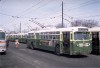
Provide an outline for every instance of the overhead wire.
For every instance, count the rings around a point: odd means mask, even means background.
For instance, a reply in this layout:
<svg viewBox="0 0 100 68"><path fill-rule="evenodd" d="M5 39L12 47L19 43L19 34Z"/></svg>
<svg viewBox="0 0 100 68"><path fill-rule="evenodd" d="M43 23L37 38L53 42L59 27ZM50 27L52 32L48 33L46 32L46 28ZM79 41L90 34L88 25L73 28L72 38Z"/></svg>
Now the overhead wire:
<svg viewBox="0 0 100 68"><path fill-rule="evenodd" d="M79 6L68 10L66 11L70 11L76 9L89 5L99 3L95 1L96 2L92 2L91 0L87 2L82 5Z"/></svg>
<svg viewBox="0 0 100 68"><path fill-rule="evenodd" d="M49 2L50 4L50 0L45 4L43 4L42 7L48 4ZM44 19L42 18L34 18L37 19ZM39 7L37 8L41 8L41 6ZM55 18L54 16L52 19ZM18 18L20 18L19 15ZM52 18L50 17L49 17L47 18ZM12 21L11 20L11 22L12 22Z"/></svg>
<svg viewBox="0 0 100 68"><path fill-rule="evenodd" d="M82 5L72 9L68 10L67 11L73 10L73 9L77 9L83 7L87 5L93 4L100 3L100 2L95 1L95 2L90 0L88 1L83 3ZM88 16L82 17L80 18L84 18L95 17L100 16L100 15L91 15L93 16ZM74 16L74 18L75 18L75 17Z"/></svg>
<svg viewBox="0 0 100 68"><path fill-rule="evenodd" d="M33 30L32 26L30 26L27 22L26 25L30 30Z"/></svg>
<svg viewBox="0 0 100 68"><path fill-rule="evenodd" d="M80 5L82 5L77 7L76 5L76 8L74 5L72 8L66 11L68 11L73 10L73 7L75 7L74 9L77 8L79 8L83 6L84 5L88 4L89 5L88 3L92 1L91 0L87 0L89 1L79 4ZM73 17L66 14L64 12L64 15L66 15L70 18L74 18ZM61 12L61 11L60 10L60 12Z"/></svg>
<svg viewBox="0 0 100 68"><path fill-rule="evenodd" d="M1 15L9 16L11 17L13 16L8 14L2 13L0 12Z"/></svg>
<svg viewBox="0 0 100 68"><path fill-rule="evenodd" d="M92 1L90 0L87 1L80 4L78 5L83 5L88 3ZM70 7L70 9L68 10L78 7L74 5L75 6Z"/></svg>
<svg viewBox="0 0 100 68"><path fill-rule="evenodd" d="M1 13L0 14L4 15L9 16L15 19L16 18L22 18L17 16L18 15L15 16L7 14ZM43 6L42 7L48 4L50 1L48 1L48 3L41 5ZM52 17L47 17L52 19L56 17L54 17L50 18ZM41 8L41 6L39 7L37 8ZM29 8L25 10L31 9ZM12 19L11 23L13 21ZM39 17L38 19L40 19ZM41 19L43 19L42 17ZM33 6L32 5L32 7L33 7Z"/></svg>
<svg viewBox="0 0 100 68"><path fill-rule="evenodd" d="M80 17L81 18L86 18L95 17L99 17L100 15L92 15L88 16Z"/></svg>
<svg viewBox="0 0 100 68"><path fill-rule="evenodd" d="M21 18L25 18L23 17L15 16L15 17L11 15L2 14L8 16L12 16L14 18L18 17ZM44 19L42 18L35 18L38 19ZM43 7L41 6L39 7L37 8L39 8ZM49 3L49 2L48 1L48 3ZM28 18L28 17L27 16L27 18Z"/></svg>
<svg viewBox="0 0 100 68"><path fill-rule="evenodd" d="M49 17L51 16L47 17L40 18L34 17L36 18L30 17L19 17L7 14L1 13L0 14L11 17L15 19L23 18L27 18L40 19L53 19L57 17L60 17L62 15L53 16ZM13 19L11 22L14 21Z"/></svg>
<svg viewBox="0 0 100 68"><path fill-rule="evenodd" d="M22 16L26 15L26 14L30 14L32 11L37 11L39 9L50 3L50 2L53 2L51 0L49 0L45 3L43 5L41 5L36 8L33 9L31 8L32 10L29 11L30 11L24 14ZM53 1L54 1L54 0Z"/></svg>
<svg viewBox="0 0 100 68"><path fill-rule="evenodd" d="M61 16L62 15L57 15L55 16L51 16L39 18L40 17L17 17L20 18L29 18L32 19L30 18L37 19L50 19Z"/></svg>
<svg viewBox="0 0 100 68"><path fill-rule="evenodd" d="M40 1L35 5L30 7L34 7L41 3L41 1L44 1L42 0ZM31 9L29 8L25 10ZM20 17L16 15L18 18ZM13 21L14 20L10 21L13 22ZM39 8L40 8L40 7L39 6Z"/></svg>
<svg viewBox="0 0 100 68"><path fill-rule="evenodd" d="M33 5L30 7L17 14L17 15L25 13L27 11L28 11L34 7L38 5L42 2L43 2L43 0L39 0L39 2L34 5Z"/></svg>
<svg viewBox="0 0 100 68"><path fill-rule="evenodd" d="M10 19L10 22L8 23L12 23L14 20L19 18L18 15L24 12L29 9L30 9L30 7L28 8L14 16L11 17L14 19ZM33 7L34 7L40 3L40 1L34 5L30 6ZM41 1L42 1L43 0L41 0Z"/></svg>
<svg viewBox="0 0 100 68"><path fill-rule="evenodd" d="M0 7L1 8L2 8L6 1L7 0L4 0Z"/></svg>

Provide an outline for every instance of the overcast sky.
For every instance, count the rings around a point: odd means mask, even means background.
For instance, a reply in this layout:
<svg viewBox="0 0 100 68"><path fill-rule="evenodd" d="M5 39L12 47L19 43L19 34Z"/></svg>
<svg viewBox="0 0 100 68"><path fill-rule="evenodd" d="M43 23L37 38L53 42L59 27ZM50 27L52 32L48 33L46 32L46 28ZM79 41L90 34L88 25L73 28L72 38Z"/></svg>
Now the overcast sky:
<svg viewBox="0 0 100 68"><path fill-rule="evenodd" d="M0 0L0 26L6 28L4 29L8 31L11 30L19 30L19 25L21 22L22 26L22 30L27 29L29 25L32 26L28 28L33 28L40 27L28 20L32 20L30 19L32 18L36 21L44 25L50 25L54 26L59 23L61 23L61 11L62 5L61 7L62 1L63 1L64 9L64 19L66 19L70 20L71 21L77 19L92 19L100 21L100 0L5 0ZM64 21L65 26L69 26L69 22L68 22L65 20Z"/></svg>

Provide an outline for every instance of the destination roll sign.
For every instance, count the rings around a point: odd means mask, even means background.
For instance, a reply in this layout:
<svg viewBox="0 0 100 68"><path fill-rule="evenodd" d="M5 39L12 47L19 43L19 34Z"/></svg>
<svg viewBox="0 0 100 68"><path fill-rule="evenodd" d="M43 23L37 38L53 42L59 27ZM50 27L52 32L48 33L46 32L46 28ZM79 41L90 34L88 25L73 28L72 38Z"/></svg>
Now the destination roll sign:
<svg viewBox="0 0 100 68"><path fill-rule="evenodd" d="M88 31L88 29L86 28L78 28L78 31Z"/></svg>

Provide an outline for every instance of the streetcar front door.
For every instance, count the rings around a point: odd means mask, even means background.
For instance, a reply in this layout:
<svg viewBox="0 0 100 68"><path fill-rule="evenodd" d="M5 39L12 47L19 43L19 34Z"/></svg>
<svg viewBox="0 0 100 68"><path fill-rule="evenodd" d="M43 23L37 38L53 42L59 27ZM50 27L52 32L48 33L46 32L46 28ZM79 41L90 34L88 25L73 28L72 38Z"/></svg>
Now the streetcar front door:
<svg viewBox="0 0 100 68"><path fill-rule="evenodd" d="M36 33L36 37L35 42L36 47L38 47L40 44L40 38L39 33Z"/></svg>
<svg viewBox="0 0 100 68"><path fill-rule="evenodd" d="M70 32L63 32L63 42L64 52L66 53L70 53Z"/></svg>

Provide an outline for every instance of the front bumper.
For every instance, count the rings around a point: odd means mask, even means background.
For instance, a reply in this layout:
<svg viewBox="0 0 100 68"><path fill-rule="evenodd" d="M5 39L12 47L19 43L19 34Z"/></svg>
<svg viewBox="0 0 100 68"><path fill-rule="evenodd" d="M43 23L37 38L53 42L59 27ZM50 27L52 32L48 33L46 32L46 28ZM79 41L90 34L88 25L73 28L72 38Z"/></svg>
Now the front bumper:
<svg viewBox="0 0 100 68"><path fill-rule="evenodd" d="M0 49L0 52L6 52L6 49Z"/></svg>

